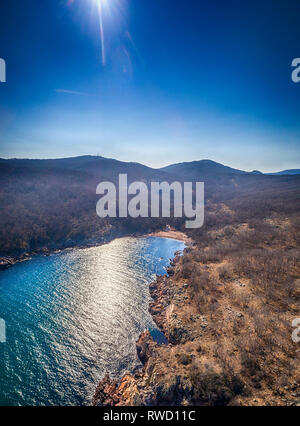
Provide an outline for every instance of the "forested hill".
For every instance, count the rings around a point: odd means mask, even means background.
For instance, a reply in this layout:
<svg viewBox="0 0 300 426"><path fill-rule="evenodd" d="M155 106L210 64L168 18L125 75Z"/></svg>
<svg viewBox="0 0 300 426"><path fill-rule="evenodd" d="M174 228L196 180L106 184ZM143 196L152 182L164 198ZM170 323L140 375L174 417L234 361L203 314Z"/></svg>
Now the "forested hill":
<svg viewBox="0 0 300 426"><path fill-rule="evenodd" d="M205 182L206 211L212 203L224 202L246 215L249 208L256 208L258 212L270 213L287 209L297 210L299 202L300 176L268 176L231 169L213 162L205 162L200 168L193 163L185 163L184 166L159 169L153 169L137 163L127 163L101 157L85 156L73 158L50 160L24 160L14 159L8 160L0 159L0 203L1 207L0 224L0 256L17 255L43 248L68 247L79 244L96 243L120 235L150 231L164 227L170 219L100 219L96 214L96 204L99 197L96 194L96 185L103 180L117 182L119 173L128 173L128 181L143 181L147 183L151 181L200 180ZM184 220L171 221L177 227L183 227Z"/></svg>

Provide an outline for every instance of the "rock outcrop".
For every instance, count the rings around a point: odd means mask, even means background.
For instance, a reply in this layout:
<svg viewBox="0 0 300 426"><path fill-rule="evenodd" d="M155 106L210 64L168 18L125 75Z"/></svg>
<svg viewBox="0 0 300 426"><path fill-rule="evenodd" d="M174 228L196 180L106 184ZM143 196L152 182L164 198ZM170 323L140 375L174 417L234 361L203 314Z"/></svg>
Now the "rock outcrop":
<svg viewBox="0 0 300 426"><path fill-rule="evenodd" d="M114 380L111 379L108 373L107 373L104 378L99 384L96 390L93 400L93 406L137 406L142 405L142 403L136 383L136 379L132 375L128 374L124 375L119 384Z"/></svg>
<svg viewBox="0 0 300 426"><path fill-rule="evenodd" d="M187 286L184 287L172 278L179 266L180 258L179 253L173 261L168 272L168 276L157 276L156 281L150 284L150 291L153 301L149 306L149 310L153 317L156 324L169 341L169 345L160 345L153 340L149 331L142 332L136 344L137 354L144 367L132 374L125 374L119 383L114 380L107 374L99 384L94 396L93 405L118 406L138 406L142 405L149 406L187 405L191 403L191 399L193 385L185 373L185 369L180 350L181 344L194 339L194 329L188 325L190 318L185 316L185 312L180 315L175 313L176 303L183 303Z"/></svg>

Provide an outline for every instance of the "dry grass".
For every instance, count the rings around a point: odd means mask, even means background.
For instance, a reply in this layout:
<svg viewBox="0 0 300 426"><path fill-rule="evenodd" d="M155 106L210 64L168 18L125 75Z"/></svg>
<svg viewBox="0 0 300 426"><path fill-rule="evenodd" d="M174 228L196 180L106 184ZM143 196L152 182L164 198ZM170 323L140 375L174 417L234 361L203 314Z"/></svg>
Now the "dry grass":
<svg viewBox="0 0 300 426"><path fill-rule="evenodd" d="M201 349L191 367L190 376L195 388L194 403L203 405L234 404L252 404L254 395L260 404L284 404L282 397L289 398L289 389L298 387L300 383L299 364L300 360L299 353L291 338L292 329L291 324L292 319L300 315L300 279L300 252L299 247L300 221L295 219L290 221L282 220L279 227L278 221L253 221L248 225L240 226L236 234L229 226L212 233L192 251L183 258L182 266L175 277L177 280L184 279L189 282L190 300L200 314L205 315L208 321L208 325L201 338ZM210 368L204 366L204 360L211 360Z"/></svg>

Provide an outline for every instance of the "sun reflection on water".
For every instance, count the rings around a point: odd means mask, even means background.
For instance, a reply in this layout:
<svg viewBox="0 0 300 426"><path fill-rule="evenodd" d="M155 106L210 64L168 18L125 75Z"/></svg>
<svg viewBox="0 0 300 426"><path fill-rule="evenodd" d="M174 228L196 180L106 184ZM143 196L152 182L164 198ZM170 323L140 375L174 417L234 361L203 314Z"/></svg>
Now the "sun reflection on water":
<svg viewBox="0 0 300 426"><path fill-rule="evenodd" d="M144 329L156 327L148 311L150 298L149 285L156 273L164 273L163 268L176 250L183 248L183 244L177 241L157 238L123 238L100 247L70 250L47 257L37 257L28 262L16 266L0 274L0 317L6 319L8 343L0 354L0 405L76 405L89 404L98 381L108 370L118 377L138 365L135 343L139 335Z"/></svg>

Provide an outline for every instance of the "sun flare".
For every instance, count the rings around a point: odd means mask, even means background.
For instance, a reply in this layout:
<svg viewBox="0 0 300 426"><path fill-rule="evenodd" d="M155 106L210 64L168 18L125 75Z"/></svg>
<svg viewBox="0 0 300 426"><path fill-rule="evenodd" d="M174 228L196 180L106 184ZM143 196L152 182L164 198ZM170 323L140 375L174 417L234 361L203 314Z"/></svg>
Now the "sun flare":
<svg viewBox="0 0 300 426"><path fill-rule="evenodd" d="M97 4L98 11L99 17L99 26L100 34L101 46L101 50L102 64L105 65L106 63L105 41L104 35L103 16L103 7L106 6L107 2L107 0L96 0Z"/></svg>

